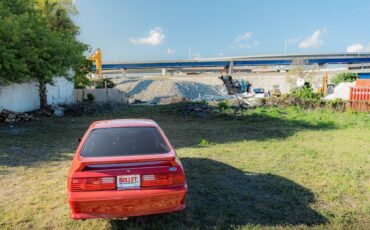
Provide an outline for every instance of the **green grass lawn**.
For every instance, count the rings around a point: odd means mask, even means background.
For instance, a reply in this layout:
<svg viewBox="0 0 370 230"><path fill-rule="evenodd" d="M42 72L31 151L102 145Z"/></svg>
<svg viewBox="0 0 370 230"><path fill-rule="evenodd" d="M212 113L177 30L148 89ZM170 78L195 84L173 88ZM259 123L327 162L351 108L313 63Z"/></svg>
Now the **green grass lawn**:
<svg viewBox="0 0 370 230"><path fill-rule="evenodd" d="M180 115L173 110L180 106L132 106L119 114L94 117L43 118L42 120L13 126L0 125L0 229L28 229L32 228L63 229L187 229L271 228L369 229L370 223L370 115L362 113L336 113L322 110L304 111L294 108L282 109L256 109L237 114L230 112L212 114L205 118ZM91 122L107 118L151 118L158 122L176 148L185 168L189 190L186 210L177 213L131 218L127 220L96 220L74 221L69 218L69 210L66 199L66 187L67 173L78 139L85 131ZM208 144L198 145L201 139L207 140Z"/></svg>

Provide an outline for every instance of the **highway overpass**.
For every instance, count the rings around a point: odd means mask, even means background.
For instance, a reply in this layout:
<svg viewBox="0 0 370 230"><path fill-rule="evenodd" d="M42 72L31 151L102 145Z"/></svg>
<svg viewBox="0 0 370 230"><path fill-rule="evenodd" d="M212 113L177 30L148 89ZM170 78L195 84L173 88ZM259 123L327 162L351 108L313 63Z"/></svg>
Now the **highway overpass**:
<svg viewBox="0 0 370 230"><path fill-rule="evenodd" d="M133 73L140 73L162 71L162 73L178 71L188 72L200 70L201 71L214 71L227 70L230 74L236 69L243 70L247 70L260 67L283 67L301 65L315 65L322 66L338 64L348 66L349 70L352 65L360 71L370 72L370 53L332 53L330 54L320 54L298 55L271 55L249 56L234 57L212 58L203 59L181 60L148 61L126 62L122 61L116 62L103 62L102 67L104 73L124 72Z"/></svg>

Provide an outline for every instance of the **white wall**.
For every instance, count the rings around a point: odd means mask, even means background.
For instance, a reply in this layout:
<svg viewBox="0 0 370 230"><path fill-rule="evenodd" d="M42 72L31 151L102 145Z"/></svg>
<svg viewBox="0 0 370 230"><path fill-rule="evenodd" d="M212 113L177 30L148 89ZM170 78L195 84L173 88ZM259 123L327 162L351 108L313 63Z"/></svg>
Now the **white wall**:
<svg viewBox="0 0 370 230"><path fill-rule="evenodd" d="M0 110L5 109L16 112L22 112L31 111L39 108L39 102L38 91L36 83L32 82L30 83L14 84L7 86L0 86Z"/></svg>
<svg viewBox="0 0 370 230"><path fill-rule="evenodd" d="M39 103L38 88L37 83L33 82L18 84L14 84L7 86L0 86L0 110L5 109L16 112L27 112L32 111L38 109L40 105ZM47 85L47 96L48 104L69 104L74 102L73 92L74 90L74 86L73 82L69 81L64 78L56 77L53 85Z"/></svg>
<svg viewBox="0 0 370 230"><path fill-rule="evenodd" d="M95 97L94 101L99 102L104 102L102 103L110 102L127 103L127 93L123 92L116 88L109 88L107 89L75 89L74 92L74 97L77 102L82 101L87 99L87 94L93 94Z"/></svg>
<svg viewBox="0 0 370 230"><path fill-rule="evenodd" d="M47 85L47 98L48 104L70 104L74 102L74 96L73 98L74 92L74 86L73 82L61 77L55 77L53 80L54 84L52 85Z"/></svg>

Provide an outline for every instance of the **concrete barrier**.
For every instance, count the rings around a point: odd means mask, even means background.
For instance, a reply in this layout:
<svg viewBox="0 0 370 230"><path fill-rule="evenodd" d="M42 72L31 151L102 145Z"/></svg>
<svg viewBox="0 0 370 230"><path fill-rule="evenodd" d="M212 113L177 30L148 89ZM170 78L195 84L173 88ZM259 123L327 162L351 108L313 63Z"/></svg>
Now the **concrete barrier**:
<svg viewBox="0 0 370 230"><path fill-rule="evenodd" d="M102 102L104 103L108 102L127 103L127 94L115 88L109 88L107 89L75 89L74 92L74 97L76 102L79 102L87 99L87 95L90 94L94 95L95 99L94 101L98 102Z"/></svg>

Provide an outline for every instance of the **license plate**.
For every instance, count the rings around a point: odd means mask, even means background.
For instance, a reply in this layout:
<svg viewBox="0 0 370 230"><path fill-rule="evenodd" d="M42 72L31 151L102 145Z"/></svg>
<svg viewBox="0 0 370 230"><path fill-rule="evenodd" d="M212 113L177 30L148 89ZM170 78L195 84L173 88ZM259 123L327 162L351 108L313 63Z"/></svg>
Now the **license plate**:
<svg viewBox="0 0 370 230"><path fill-rule="evenodd" d="M117 189L131 189L140 188L140 175L124 175L120 176L117 176Z"/></svg>

